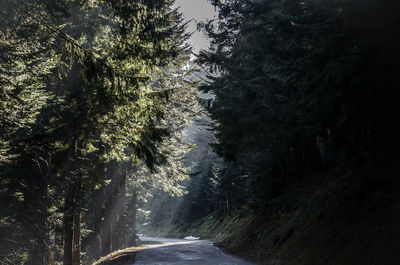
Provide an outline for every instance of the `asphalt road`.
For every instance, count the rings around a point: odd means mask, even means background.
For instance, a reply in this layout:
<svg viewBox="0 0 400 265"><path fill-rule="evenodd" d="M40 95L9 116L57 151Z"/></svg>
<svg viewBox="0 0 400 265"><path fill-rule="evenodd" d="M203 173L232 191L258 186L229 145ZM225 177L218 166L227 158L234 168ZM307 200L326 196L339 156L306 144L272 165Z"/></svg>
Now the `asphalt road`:
<svg viewBox="0 0 400 265"><path fill-rule="evenodd" d="M136 256L136 260L134 265L185 265L183 264L192 265L251 265L251 264L230 255L226 254L216 247L209 241L205 240L194 240L174 239L162 238L140 237L140 240L149 245L146 249L139 252Z"/></svg>

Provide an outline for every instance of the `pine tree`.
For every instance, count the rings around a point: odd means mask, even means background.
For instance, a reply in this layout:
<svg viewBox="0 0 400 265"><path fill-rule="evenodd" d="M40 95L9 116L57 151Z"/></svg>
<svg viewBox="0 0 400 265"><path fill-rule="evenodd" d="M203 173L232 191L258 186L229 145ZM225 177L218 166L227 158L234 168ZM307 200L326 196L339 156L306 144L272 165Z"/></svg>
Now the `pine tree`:
<svg viewBox="0 0 400 265"><path fill-rule="evenodd" d="M397 28L399 5L393 1L383 3L363 2L355 0L341 1L237 1L212 1L219 10L219 20L199 25L212 38L211 51L200 53L199 62L206 64L215 75L210 77L211 83L203 89L212 90L217 97L210 112L216 121L215 130L218 141L214 148L219 155L245 175L252 191L256 203L279 195L302 178L306 172L324 165L335 165L349 161L364 163L371 159L375 161L387 161L397 156L395 151L389 147L397 144L397 140L392 137L394 120L390 111L394 103L388 98L396 97L397 91L385 81L393 80L396 71L392 59L399 57L392 45L398 43ZM378 86L385 93L377 93ZM379 65L387 65L384 71Z"/></svg>
<svg viewBox="0 0 400 265"><path fill-rule="evenodd" d="M164 111L165 99L173 89L155 86L156 80L168 78L166 66L188 49L183 43L187 37L179 12L171 9L172 1L103 1L99 2L71 1L54 3L50 1L4 1L0 12L6 15L1 28L2 71L1 80L1 121L2 126L1 149L2 184L7 190L1 195L20 205L0 218L6 222L17 227L6 239L10 238L21 227L30 227L21 219L12 218L13 214L20 215L34 213L36 234L30 235L25 229L19 233L35 241L30 258L32 264L48 264L52 258L62 258L49 252L59 251L61 237L63 242L64 264L79 264L81 248L86 247L87 241L82 241L81 222L87 219L81 210L88 205L87 189L99 187L99 194L115 189L118 194L116 208L112 208L110 223L119 226L121 238L124 230L126 176L143 161L151 170L166 161L161 154L159 142L167 135L168 128L159 123ZM124 242L112 240L113 246L106 251L124 246ZM14 181L11 177L19 167L23 170ZM26 172L37 172L33 182ZM60 212L63 208L64 214L63 223L60 227ZM28 203L31 197L35 198L32 204ZM27 210L21 211L25 205L29 205ZM56 194L64 192L64 198ZM102 227L94 224L96 230Z"/></svg>

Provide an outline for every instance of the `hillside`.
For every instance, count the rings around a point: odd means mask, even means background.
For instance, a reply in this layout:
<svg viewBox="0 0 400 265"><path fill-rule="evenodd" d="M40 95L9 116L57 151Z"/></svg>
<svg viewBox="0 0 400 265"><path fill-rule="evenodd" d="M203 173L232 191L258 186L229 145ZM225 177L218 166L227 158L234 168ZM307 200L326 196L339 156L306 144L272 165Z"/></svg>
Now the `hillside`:
<svg viewBox="0 0 400 265"><path fill-rule="evenodd" d="M239 211L230 217L219 218L210 216L199 220L192 224L168 224L164 227L153 230L153 234L164 236L181 237L191 235L214 239L216 244L228 251L261 264L276 265L302 265L319 264L334 265L397 264L400 259L400 253L396 250L400 249L400 233L397 227L400 216L400 194L397 192L400 184L395 176L396 168L372 172L366 169L349 172L343 177L331 172L329 178L324 183L296 189L285 195L270 201L265 208L250 213L245 210Z"/></svg>

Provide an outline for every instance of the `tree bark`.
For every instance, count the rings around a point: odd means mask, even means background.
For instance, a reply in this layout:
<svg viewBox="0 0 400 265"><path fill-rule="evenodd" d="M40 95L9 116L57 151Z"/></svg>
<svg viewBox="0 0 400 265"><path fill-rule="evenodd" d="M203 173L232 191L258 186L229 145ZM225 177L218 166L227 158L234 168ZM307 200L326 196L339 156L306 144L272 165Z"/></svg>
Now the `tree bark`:
<svg viewBox="0 0 400 265"><path fill-rule="evenodd" d="M111 238L111 228L110 215L108 207L106 205L106 207L104 210L104 219L102 229L102 238L101 255L104 256L105 256L110 253Z"/></svg>
<svg viewBox="0 0 400 265"><path fill-rule="evenodd" d="M121 177L120 199L119 216L119 248L121 249L125 248L125 235L126 215L126 196L125 198L126 190L126 173L124 172Z"/></svg>
<svg viewBox="0 0 400 265"><path fill-rule="evenodd" d="M118 191L118 183L115 183L116 188L115 191L112 196L111 217L111 238L110 247L111 251L113 251L118 250L119 246L118 245L119 242L118 237Z"/></svg>
<svg viewBox="0 0 400 265"><path fill-rule="evenodd" d="M64 207L63 230L63 248L64 252L63 259L63 265L72 265L73 236L73 231L74 203L74 199L76 187L76 155L77 145L76 128L77 124L75 118L72 118L69 127L69 145L68 164L67 168L68 170Z"/></svg>
<svg viewBox="0 0 400 265"><path fill-rule="evenodd" d="M111 198L112 201L111 206L111 250L114 251L119 249L120 248L119 243L120 243L119 236L119 222L121 191L121 176L117 170L115 170L114 173L112 182L113 188L113 190Z"/></svg>
<svg viewBox="0 0 400 265"><path fill-rule="evenodd" d="M82 176L83 175L79 174L75 177L77 177L76 182L76 189L74 197L74 212L73 223L74 227L73 232L73 238L72 259L72 265L80 265L81 240L80 226L81 224L81 211L82 205L81 207L82 197ZM79 165L78 167L78 172L79 170Z"/></svg>
<svg viewBox="0 0 400 265"><path fill-rule="evenodd" d="M133 227L133 233L131 242L131 246L136 246L137 242L136 241L136 225L137 207L137 191L138 190L134 189L132 199L133 211L133 215L131 219L132 220L131 227Z"/></svg>
<svg viewBox="0 0 400 265"><path fill-rule="evenodd" d="M103 205L104 199L104 188L102 185L102 187L96 190L94 190L92 200L93 200L92 204L93 212L94 227L93 225L94 234L92 243L93 245L93 251L92 255L94 259L98 259L100 257L102 249L102 220L104 217Z"/></svg>
<svg viewBox="0 0 400 265"><path fill-rule="evenodd" d="M35 222L34 226L35 232L35 246L32 253L32 264L37 265L44 265L48 264L49 251L48 246L47 216L48 196L48 182L50 171L51 156L49 154L48 160L45 160L36 153L36 157L34 161L38 170L38 174L36 175L35 208Z"/></svg>
<svg viewBox="0 0 400 265"><path fill-rule="evenodd" d="M109 163L107 171L107 178L112 180L111 184L107 188L105 193L110 195L105 197L104 219L102 231L102 257L110 253L112 249L112 234L113 210L115 206L114 194L116 193L116 189L115 180L113 179L115 171L112 163Z"/></svg>

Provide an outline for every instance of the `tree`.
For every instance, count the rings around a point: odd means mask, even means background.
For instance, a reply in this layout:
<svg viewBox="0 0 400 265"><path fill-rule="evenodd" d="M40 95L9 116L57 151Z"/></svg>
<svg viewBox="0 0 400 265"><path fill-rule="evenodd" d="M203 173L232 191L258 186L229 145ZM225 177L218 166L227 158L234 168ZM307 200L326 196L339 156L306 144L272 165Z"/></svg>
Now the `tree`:
<svg viewBox="0 0 400 265"><path fill-rule="evenodd" d="M397 144L397 140L391 136L394 121L389 110L394 103L388 98L394 98L398 91L386 82L394 84L396 68L391 61L399 56L392 46L399 41L394 28L398 20L399 4L392 1L377 3L353 0L343 1L233 1L212 1L219 11L219 20L199 25L212 38L211 51L201 53L198 61L208 66L210 71L218 74L210 77L211 82L203 88L215 92L216 99L210 110L216 122L215 129L218 142L215 146L217 153L242 174L248 176L246 181L251 187L251 201L258 205L269 198L280 195L297 182L309 171L324 166L334 166L349 160L353 163L365 163L370 160L383 162L396 158L398 153L389 147ZM383 71L382 64L387 66Z"/></svg>
<svg viewBox="0 0 400 265"><path fill-rule="evenodd" d="M84 193L90 187L100 187L101 193L109 187L117 190L117 210L113 208L111 222L117 221L122 234L124 229L124 204L126 176L122 171L133 172L141 160L151 169L165 161L158 151L158 144L167 133L167 128L163 128L159 123L164 111L163 107L168 91L153 85L163 75L161 69L189 48L182 44L187 37L179 12L171 9L172 1L100 1L95 3L87 1L62 1L55 3L43 0L24 3L20 1L3 1L1 8L2 17L1 44L2 53L1 120L2 125L1 148L2 183L6 188L4 196L24 207L32 196L35 202L25 213L36 212L36 234L29 236L25 230L21 233L37 242L31 252L31 262L35 264L47 264L51 258L47 246L51 239L57 251L60 244L59 238L63 240L63 264L80 264L82 220L86 220L82 210L90 199ZM26 170L16 182L11 177L20 168ZM14 211L1 218L5 221L20 210L17 206ZM64 189L64 198L48 198ZM30 179L29 170L38 172L34 183ZM124 246L123 242L116 243L114 239L112 249ZM64 213L61 236L60 212L63 208ZM7 194L10 189L17 190L15 197ZM13 224L24 224L22 218L11 222ZM103 174L110 174L109 184ZM102 228L96 223L95 229ZM55 217L55 222L48 220Z"/></svg>

